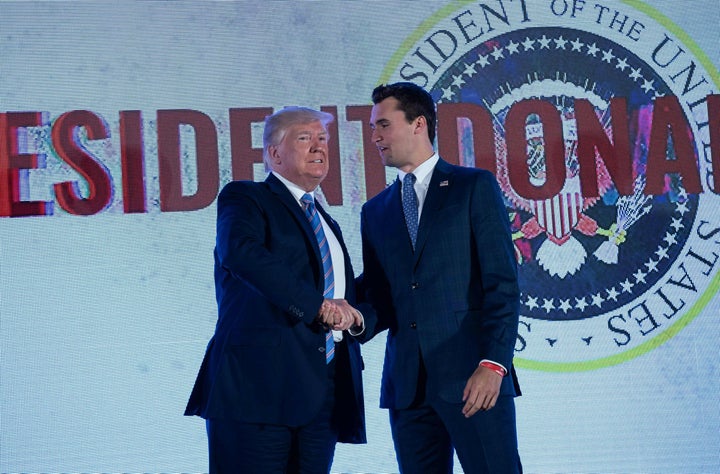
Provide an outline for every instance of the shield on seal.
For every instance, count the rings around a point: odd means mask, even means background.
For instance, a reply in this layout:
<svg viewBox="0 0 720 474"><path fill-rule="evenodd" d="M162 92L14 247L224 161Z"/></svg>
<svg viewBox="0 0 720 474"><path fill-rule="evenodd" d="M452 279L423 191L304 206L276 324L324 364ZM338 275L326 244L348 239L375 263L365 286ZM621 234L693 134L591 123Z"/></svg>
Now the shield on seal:
<svg viewBox="0 0 720 474"><path fill-rule="evenodd" d="M548 237L556 244L561 245L569 239L573 229L578 223L580 215L583 209L583 198L579 190L563 190L552 198L543 200L536 200L531 202L531 210L537 220L540 227L544 228ZM572 181L576 181L575 177Z"/></svg>

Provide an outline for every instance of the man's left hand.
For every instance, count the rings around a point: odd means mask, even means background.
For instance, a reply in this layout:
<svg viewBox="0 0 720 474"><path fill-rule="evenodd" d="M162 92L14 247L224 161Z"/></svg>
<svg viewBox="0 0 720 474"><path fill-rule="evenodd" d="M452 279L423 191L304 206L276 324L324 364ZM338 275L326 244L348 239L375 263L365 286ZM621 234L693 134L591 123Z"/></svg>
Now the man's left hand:
<svg viewBox="0 0 720 474"><path fill-rule="evenodd" d="M483 366L478 366L468 381L463 392L463 400L465 404L462 411L464 415L468 418L474 415L477 411L481 410L485 411L494 407L498 397L503 377L491 369Z"/></svg>

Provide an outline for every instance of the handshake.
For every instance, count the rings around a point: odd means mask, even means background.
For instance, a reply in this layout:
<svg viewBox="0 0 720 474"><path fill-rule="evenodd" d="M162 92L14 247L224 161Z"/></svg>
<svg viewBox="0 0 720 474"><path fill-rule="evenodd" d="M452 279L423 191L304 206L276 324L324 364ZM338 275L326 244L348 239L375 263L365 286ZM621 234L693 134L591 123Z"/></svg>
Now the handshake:
<svg viewBox="0 0 720 474"><path fill-rule="evenodd" d="M318 316L318 320L325 328L340 331L349 330L351 335L360 335L364 330L364 320L362 314L343 299L325 299L320 308Z"/></svg>

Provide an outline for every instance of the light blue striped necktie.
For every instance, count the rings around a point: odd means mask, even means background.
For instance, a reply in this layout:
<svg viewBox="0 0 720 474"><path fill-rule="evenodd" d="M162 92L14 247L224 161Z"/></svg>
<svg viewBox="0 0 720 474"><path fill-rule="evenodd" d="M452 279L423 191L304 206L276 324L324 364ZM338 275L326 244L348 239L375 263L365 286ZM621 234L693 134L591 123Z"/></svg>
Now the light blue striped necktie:
<svg viewBox="0 0 720 474"><path fill-rule="evenodd" d="M332 299L334 292L334 276L330 251L329 244L325 235L320 218L316 209L313 197L307 193L302 196L301 201L303 202L306 215L310 223L318 243L323 266L324 280L325 285L323 294L325 298ZM332 331L328 330L326 334L326 362L328 363L334 358L334 341L332 335Z"/></svg>

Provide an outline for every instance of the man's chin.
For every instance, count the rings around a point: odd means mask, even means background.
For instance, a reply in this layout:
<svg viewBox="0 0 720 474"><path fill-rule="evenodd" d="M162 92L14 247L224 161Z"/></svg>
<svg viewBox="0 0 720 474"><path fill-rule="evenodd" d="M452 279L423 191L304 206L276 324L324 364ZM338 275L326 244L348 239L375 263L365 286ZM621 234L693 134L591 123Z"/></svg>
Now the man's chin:
<svg viewBox="0 0 720 474"><path fill-rule="evenodd" d="M319 186L326 177L327 175L327 173L325 173L320 176L313 176L312 179L316 186Z"/></svg>

